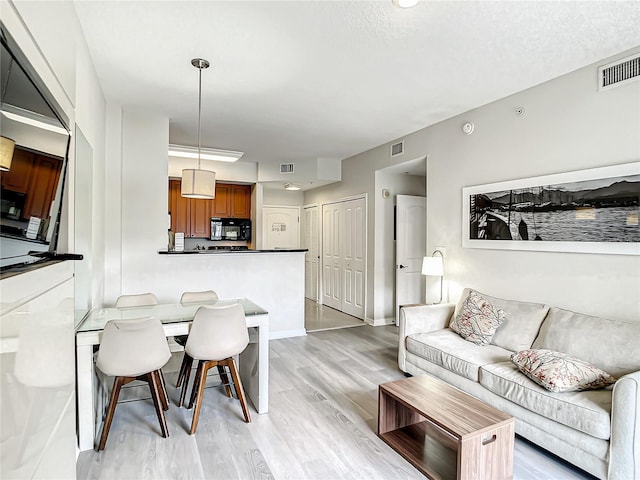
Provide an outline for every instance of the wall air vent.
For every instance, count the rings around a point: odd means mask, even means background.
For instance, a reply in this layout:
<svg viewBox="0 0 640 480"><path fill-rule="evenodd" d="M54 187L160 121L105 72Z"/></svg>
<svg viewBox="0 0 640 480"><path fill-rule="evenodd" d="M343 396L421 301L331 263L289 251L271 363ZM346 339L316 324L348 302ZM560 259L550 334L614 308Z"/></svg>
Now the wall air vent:
<svg viewBox="0 0 640 480"><path fill-rule="evenodd" d="M636 54L610 64L605 65L598 68L598 73L599 91L603 91L615 87L640 79L640 54Z"/></svg>
<svg viewBox="0 0 640 480"><path fill-rule="evenodd" d="M404 143L402 140L401 142L394 144L391 145L391 157L395 156L400 155L404 153Z"/></svg>
<svg viewBox="0 0 640 480"><path fill-rule="evenodd" d="M288 163L284 164L280 164L280 173L294 173L294 164L292 163Z"/></svg>

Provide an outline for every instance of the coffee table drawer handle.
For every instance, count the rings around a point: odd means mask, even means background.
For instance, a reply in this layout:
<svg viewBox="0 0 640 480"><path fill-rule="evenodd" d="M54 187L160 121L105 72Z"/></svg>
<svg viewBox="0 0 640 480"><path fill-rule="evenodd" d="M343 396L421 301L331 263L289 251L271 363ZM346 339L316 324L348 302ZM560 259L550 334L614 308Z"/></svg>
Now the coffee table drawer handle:
<svg viewBox="0 0 640 480"><path fill-rule="evenodd" d="M482 440L482 445L487 445L493 442L497 439L496 435L495 434L490 437L486 438Z"/></svg>

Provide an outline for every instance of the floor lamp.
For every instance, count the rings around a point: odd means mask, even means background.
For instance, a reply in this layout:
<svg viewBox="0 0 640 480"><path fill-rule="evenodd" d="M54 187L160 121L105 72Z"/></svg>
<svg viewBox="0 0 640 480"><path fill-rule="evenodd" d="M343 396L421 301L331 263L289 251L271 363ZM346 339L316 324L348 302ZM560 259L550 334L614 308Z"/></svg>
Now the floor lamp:
<svg viewBox="0 0 640 480"><path fill-rule="evenodd" d="M423 258L422 269L422 274L426 276L436 276L440 277L440 298L438 304L442 302L443 288L443 253L439 250L435 250L432 254L432 256L426 256ZM437 253L440 256L436 256Z"/></svg>

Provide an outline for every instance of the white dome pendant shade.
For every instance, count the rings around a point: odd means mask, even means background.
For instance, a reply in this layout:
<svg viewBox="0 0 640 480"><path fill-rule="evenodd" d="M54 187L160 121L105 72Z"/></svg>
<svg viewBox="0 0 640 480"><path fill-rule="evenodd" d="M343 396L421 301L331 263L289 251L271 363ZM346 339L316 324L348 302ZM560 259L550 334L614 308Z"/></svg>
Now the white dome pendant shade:
<svg viewBox="0 0 640 480"><path fill-rule="evenodd" d="M201 169L182 169L181 196L190 198L205 199L213 199L215 196L215 172Z"/></svg>
<svg viewBox="0 0 640 480"><path fill-rule="evenodd" d="M196 58L191 61L192 65L199 70L198 119L198 169L182 169L181 197L200 199L215 199L215 172L201 169L201 142L200 138L201 128L201 85L202 69L208 68L210 64L207 60Z"/></svg>

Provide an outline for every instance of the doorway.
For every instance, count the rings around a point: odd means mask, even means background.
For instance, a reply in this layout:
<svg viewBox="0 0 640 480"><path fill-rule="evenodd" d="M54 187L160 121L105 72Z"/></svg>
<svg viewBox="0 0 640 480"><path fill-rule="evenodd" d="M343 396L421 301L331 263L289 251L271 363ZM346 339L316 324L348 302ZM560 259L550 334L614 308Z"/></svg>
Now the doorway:
<svg viewBox="0 0 640 480"><path fill-rule="evenodd" d="M305 253L305 295L306 299L316 302L318 301L318 286L319 264L320 256L319 252L318 219L318 205L310 205L303 208L302 227L302 248L307 249Z"/></svg>

